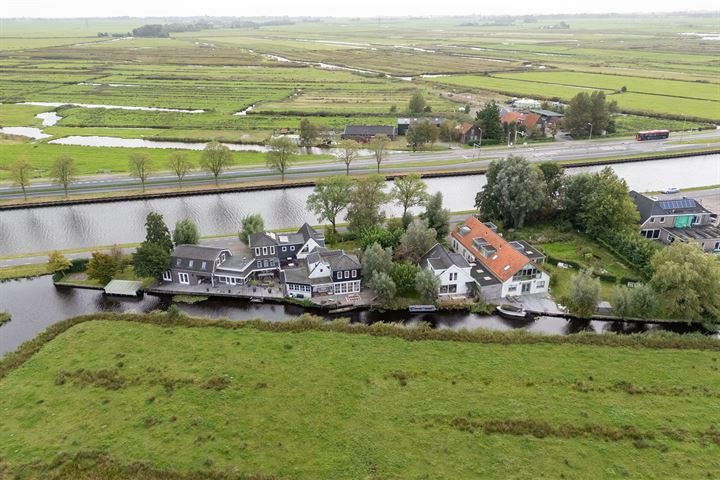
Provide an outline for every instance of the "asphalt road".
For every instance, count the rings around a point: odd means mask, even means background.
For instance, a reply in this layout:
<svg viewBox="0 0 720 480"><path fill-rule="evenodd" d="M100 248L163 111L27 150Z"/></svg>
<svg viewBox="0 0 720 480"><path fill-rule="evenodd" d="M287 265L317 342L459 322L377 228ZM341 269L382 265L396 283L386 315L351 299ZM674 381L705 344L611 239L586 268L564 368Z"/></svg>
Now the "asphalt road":
<svg viewBox="0 0 720 480"><path fill-rule="evenodd" d="M479 168L487 166L491 161L512 154L523 155L532 162L575 160L590 160L594 158L646 154L670 153L689 148L704 148L720 146L717 142L708 141L689 145L675 144L679 139L679 135L669 139L639 142L628 139L600 139L589 141L556 142L545 144L520 145L513 147L495 147L476 149L456 148L440 152L392 152L384 162L382 171L386 174L404 172L409 170L427 172L457 168ZM73 185L72 191L86 193L102 193L118 191L135 190L139 188L139 180L123 175L86 176ZM286 174L287 179L333 175L345 173L345 165L339 161L319 160L315 162L304 162L291 167ZM219 183L237 183L257 181L280 180L280 175L264 167L237 167L224 172L219 179ZM31 184L27 192L34 197L55 196L63 192L58 186L46 181ZM175 175L164 173L151 178L147 190L176 186ZM373 172L377 165L372 157L365 156L358 159L351 165L351 173ZM186 177L185 183L195 185L214 185L214 179L203 172L193 172ZM720 130L683 134L683 140L720 140ZM22 198L21 194L15 186L0 184L0 199Z"/></svg>

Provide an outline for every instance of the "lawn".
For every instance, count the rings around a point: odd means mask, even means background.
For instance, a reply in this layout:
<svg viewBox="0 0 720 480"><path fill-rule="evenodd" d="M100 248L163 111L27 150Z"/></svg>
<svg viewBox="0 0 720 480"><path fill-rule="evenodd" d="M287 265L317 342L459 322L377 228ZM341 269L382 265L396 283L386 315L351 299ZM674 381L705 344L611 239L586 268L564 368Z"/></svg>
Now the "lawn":
<svg viewBox="0 0 720 480"><path fill-rule="evenodd" d="M0 409L3 426L0 453L6 473L27 479L48 478L179 478L163 474L149 475L152 468L197 472L195 479L225 472L224 478L352 479L363 478L666 478L669 471L677 478L712 477L720 468L718 351L641 348L526 342L527 336L507 336L509 343L482 343L418 340L298 329L296 333L208 327L160 326L111 320L79 323L61 334L0 381ZM72 461L82 451L84 462Z"/></svg>
<svg viewBox="0 0 720 480"><path fill-rule="evenodd" d="M42 263L40 264L30 264L7 267L0 267L0 281L5 280L43 275L47 274L47 264Z"/></svg>

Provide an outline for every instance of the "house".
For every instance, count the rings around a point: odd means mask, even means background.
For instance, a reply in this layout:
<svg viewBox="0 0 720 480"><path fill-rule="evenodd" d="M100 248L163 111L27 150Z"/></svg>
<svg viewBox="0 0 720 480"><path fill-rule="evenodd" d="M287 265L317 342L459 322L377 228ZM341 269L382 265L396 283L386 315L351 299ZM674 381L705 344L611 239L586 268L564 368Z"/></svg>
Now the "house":
<svg viewBox="0 0 720 480"><path fill-rule="evenodd" d="M509 125L513 123L524 126L529 133L537 127L540 131L542 135L544 135L545 125L540 115L530 112L524 113L516 111L510 111L501 116L501 123Z"/></svg>
<svg viewBox="0 0 720 480"><path fill-rule="evenodd" d="M426 121L438 127L441 125L444 120L442 117L416 117L412 118L398 118L397 125L397 135L405 135L407 131L411 125L420 122L424 122Z"/></svg>
<svg viewBox="0 0 720 480"><path fill-rule="evenodd" d="M377 136L384 135L393 140L395 140L397 136L397 131L395 126L389 125L372 126L364 125L347 125L344 131L341 135L341 140L349 139L364 143L372 139Z"/></svg>
<svg viewBox="0 0 720 480"><path fill-rule="evenodd" d="M440 244L436 244L426 253L421 258L418 263L421 268L431 271L440 280L439 291L439 298L464 297L471 296L475 291L475 286L476 282L470 274L471 266L463 256L457 253L449 252Z"/></svg>
<svg viewBox="0 0 720 480"><path fill-rule="evenodd" d="M187 285L208 284L215 285L215 272L220 265L233 256L229 250L220 248L196 245L179 245L172 251L170 266L162 275L162 281L182 284Z"/></svg>
<svg viewBox="0 0 720 480"><path fill-rule="evenodd" d="M548 110L540 109L530 109L530 112L540 116L543 122L548 123L556 123L561 121L564 117L564 115L560 113Z"/></svg>
<svg viewBox="0 0 720 480"><path fill-rule="evenodd" d="M477 141L481 139L481 133L479 128L470 123L465 122L457 127L458 131L458 139L459 143L466 144Z"/></svg>
<svg viewBox="0 0 720 480"><path fill-rule="evenodd" d="M337 295L351 293L360 293L361 287L362 266L356 256L348 254L341 250L328 250L323 247L319 247L307 255L304 262L299 265L283 269L283 276L287 296L298 298L307 298L322 295Z"/></svg>
<svg viewBox="0 0 720 480"><path fill-rule="evenodd" d="M539 259L541 255L536 249L523 242L509 243L500 236L491 225L486 225L475 217L470 217L465 223L452 232L452 248L471 264L471 275L476 281L480 295L486 299L503 298L509 295L521 295L548 292L550 276L538 266L539 261L533 260L531 256Z"/></svg>
<svg viewBox="0 0 720 480"><path fill-rule="evenodd" d="M640 215L640 230L642 235L647 238L657 240L665 244L670 244L677 240L684 242L693 242L699 245L706 253L720 253L720 228L714 220L718 217L694 199L685 197L678 199L666 199L660 200L643 195L635 191L631 191L630 195L633 200Z"/></svg>
<svg viewBox="0 0 720 480"><path fill-rule="evenodd" d="M287 233L260 232L251 235L249 239L249 246L255 258L262 259L266 257L276 261L278 266L283 266L294 263L299 259L303 259L311 252L317 248L325 246L324 235L313 228L309 224L305 223L297 232Z"/></svg>

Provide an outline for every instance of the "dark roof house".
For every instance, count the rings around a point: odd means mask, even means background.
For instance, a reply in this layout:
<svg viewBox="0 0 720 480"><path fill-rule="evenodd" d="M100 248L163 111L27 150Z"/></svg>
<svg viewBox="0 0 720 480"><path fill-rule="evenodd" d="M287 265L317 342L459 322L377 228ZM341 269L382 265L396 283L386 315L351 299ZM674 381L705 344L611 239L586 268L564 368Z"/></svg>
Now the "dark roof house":
<svg viewBox="0 0 720 480"><path fill-rule="evenodd" d="M381 125L377 126L367 125L347 125L344 131L341 135L341 139L350 139L365 142L377 136L384 135L388 136L392 140L396 139L397 133L396 127L391 125Z"/></svg>

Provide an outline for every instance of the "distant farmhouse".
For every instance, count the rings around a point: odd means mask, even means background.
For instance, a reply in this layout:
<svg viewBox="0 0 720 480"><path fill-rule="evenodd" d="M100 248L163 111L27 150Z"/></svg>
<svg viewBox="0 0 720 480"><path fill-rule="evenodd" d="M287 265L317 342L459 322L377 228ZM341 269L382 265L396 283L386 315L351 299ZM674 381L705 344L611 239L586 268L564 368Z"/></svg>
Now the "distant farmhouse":
<svg viewBox="0 0 720 480"><path fill-rule="evenodd" d="M405 135L410 126L416 123L425 122L429 122L439 128L444 120L442 117L415 117L411 118L398 118L397 125L397 135Z"/></svg>
<svg viewBox="0 0 720 480"><path fill-rule="evenodd" d="M475 217L470 217L465 223L452 232L452 248L464 257L471 267L470 274L476 282L478 294L486 300L501 298L511 295L534 294L548 292L551 277L539 265L544 263L545 256L532 246L523 241L508 242L499 236L493 223L484 223Z"/></svg>
<svg viewBox="0 0 720 480"><path fill-rule="evenodd" d="M647 238L657 240L665 244L670 244L676 241L697 243L705 252L720 253L720 228L717 224L717 215L711 212L694 199L689 198L658 200L631 190L630 195L635 203L640 215L640 226L641 234Z"/></svg>
<svg viewBox="0 0 720 480"><path fill-rule="evenodd" d="M356 141L362 143L368 142L377 136L384 135L388 137L392 140L395 140L397 136L397 132L396 127L389 125L376 126L358 125L347 125L344 131L341 135L341 139L345 140L347 139Z"/></svg>

